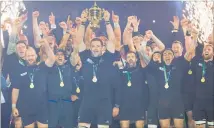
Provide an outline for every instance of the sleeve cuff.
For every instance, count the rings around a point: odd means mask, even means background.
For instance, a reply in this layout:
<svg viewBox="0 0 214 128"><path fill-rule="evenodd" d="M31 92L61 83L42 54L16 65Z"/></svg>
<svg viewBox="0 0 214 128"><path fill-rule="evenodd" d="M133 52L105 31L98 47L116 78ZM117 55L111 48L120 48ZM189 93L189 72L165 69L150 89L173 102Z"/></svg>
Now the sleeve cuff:
<svg viewBox="0 0 214 128"><path fill-rule="evenodd" d="M56 24L51 24L51 29L56 29Z"/></svg>
<svg viewBox="0 0 214 128"><path fill-rule="evenodd" d="M140 35L139 34L139 32L133 32L133 37L136 36Z"/></svg>

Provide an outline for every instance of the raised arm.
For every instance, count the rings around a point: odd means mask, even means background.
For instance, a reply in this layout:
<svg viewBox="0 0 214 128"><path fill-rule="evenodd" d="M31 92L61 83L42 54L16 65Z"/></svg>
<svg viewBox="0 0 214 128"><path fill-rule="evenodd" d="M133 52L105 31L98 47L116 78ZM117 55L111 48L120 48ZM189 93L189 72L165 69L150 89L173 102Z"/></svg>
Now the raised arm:
<svg viewBox="0 0 214 128"><path fill-rule="evenodd" d="M104 11L104 16L103 17L105 21L107 34L108 36L108 41L106 45L107 50L112 53L116 52L115 51L115 43L116 39L115 41L115 36L112 26L110 22L110 13L108 11Z"/></svg>
<svg viewBox="0 0 214 128"><path fill-rule="evenodd" d="M147 32L146 30L146 35L149 34L147 35L151 35L151 39L155 42L158 48L158 51L163 51L165 49L165 45L164 44L161 40L156 37L156 35L151 31L153 30L148 30Z"/></svg>
<svg viewBox="0 0 214 128"><path fill-rule="evenodd" d="M123 35L123 43L124 45L128 45L130 51L134 51L135 53L135 49L133 43L132 37L133 27L131 26L133 18L135 17L133 16L129 16L127 22L127 24L124 30Z"/></svg>
<svg viewBox="0 0 214 128"><path fill-rule="evenodd" d="M21 29L21 28L23 24L23 23L27 20L22 18L24 17L18 17L17 20L16 18L14 22L13 20L8 18L9 19L5 20L5 23L7 23L11 25L11 33L9 33L10 37L9 35L9 41L7 51L7 55L9 55L15 52L15 48L16 44L17 43L19 39L18 34Z"/></svg>
<svg viewBox="0 0 214 128"><path fill-rule="evenodd" d="M62 49L66 50L65 49L65 48L67 45L68 40L70 36L70 35L71 34L67 33L65 34L64 34L60 42L59 48Z"/></svg>
<svg viewBox="0 0 214 128"><path fill-rule="evenodd" d="M41 35L39 27L38 22L39 11L34 11L32 15L33 29L34 43L35 47L38 48L40 47L40 43L38 42L41 40L41 36L40 33Z"/></svg>
<svg viewBox="0 0 214 128"><path fill-rule="evenodd" d="M190 36L192 35L188 35L186 36L185 37L185 45L186 51L184 55L184 57L187 61L191 61L192 59L195 55L195 50L196 46L192 37Z"/></svg>
<svg viewBox="0 0 214 128"><path fill-rule="evenodd" d="M112 19L114 24L114 28L115 40L115 49L116 51L120 51L121 47L121 30L119 22L119 16L114 14L114 11L112 11Z"/></svg>
<svg viewBox="0 0 214 128"><path fill-rule="evenodd" d="M54 65L55 61L55 56L53 51L50 47L48 42L47 39L42 39L41 41L41 45L44 47L45 51L45 52L47 55L47 59L45 61L46 66L51 67Z"/></svg>
<svg viewBox="0 0 214 128"><path fill-rule="evenodd" d="M83 39L84 41L85 30L85 28L86 30L85 25L87 21L88 15L88 11L86 8L81 14L81 24L78 29L76 34L75 43L77 43L78 47L78 51L81 52L85 50L86 50L86 44L85 46Z"/></svg>
<svg viewBox="0 0 214 128"><path fill-rule="evenodd" d="M89 27L91 27L89 23L86 29L84 40L86 47L87 51L90 47L90 40L91 42L93 32L91 28Z"/></svg>
<svg viewBox="0 0 214 128"><path fill-rule="evenodd" d="M79 47L78 49L79 45L78 44L74 42L73 48L73 52L71 54L70 58L70 62L72 66L76 66L77 62L78 64L79 58Z"/></svg>

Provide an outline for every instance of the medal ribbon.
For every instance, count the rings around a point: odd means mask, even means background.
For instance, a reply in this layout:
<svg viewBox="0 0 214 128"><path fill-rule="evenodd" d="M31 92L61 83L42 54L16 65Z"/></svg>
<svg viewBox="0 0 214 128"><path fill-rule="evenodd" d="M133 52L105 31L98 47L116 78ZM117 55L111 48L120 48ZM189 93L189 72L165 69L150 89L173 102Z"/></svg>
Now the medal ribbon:
<svg viewBox="0 0 214 128"><path fill-rule="evenodd" d="M33 83L34 79L34 74L35 70L34 68L32 73L29 73L30 82Z"/></svg>
<svg viewBox="0 0 214 128"><path fill-rule="evenodd" d="M19 64L22 64L20 65L25 66L25 63L21 60L19 60Z"/></svg>
<svg viewBox="0 0 214 128"><path fill-rule="evenodd" d="M57 67L59 72L60 80L60 82L63 82L63 78L62 73L59 67Z"/></svg>
<svg viewBox="0 0 214 128"><path fill-rule="evenodd" d="M168 83L171 72L171 69L168 73L166 70L166 67L164 65L164 73L165 83Z"/></svg>
<svg viewBox="0 0 214 128"><path fill-rule="evenodd" d="M202 65L202 77L204 77L206 72L206 68L205 61Z"/></svg>
<svg viewBox="0 0 214 128"><path fill-rule="evenodd" d="M130 76L131 73L127 71L126 73L127 75L128 82L131 81L131 74Z"/></svg>
<svg viewBox="0 0 214 128"><path fill-rule="evenodd" d="M93 77L97 77L96 74L98 66L99 65L103 62L102 58L101 58L98 63L99 64L95 64L91 59L87 59L87 63L88 62L93 65Z"/></svg>
<svg viewBox="0 0 214 128"><path fill-rule="evenodd" d="M75 84L76 88L78 88L79 87L77 83L77 79L74 77L73 77Z"/></svg>
<svg viewBox="0 0 214 128"><path fill-rule="evenodd" d="M98 65L93 64L93 77L96 77L97 67Z"/></svg>

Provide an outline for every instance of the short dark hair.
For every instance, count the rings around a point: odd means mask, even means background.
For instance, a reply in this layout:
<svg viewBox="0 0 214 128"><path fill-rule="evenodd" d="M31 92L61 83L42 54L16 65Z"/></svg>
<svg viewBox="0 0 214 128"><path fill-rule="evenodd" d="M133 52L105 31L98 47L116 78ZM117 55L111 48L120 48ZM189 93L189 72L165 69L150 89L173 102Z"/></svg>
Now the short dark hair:
<svg viewBox="0 0 214 128"><path fill-rule="evenodd" d="M17 45L21 43L25 44L27 47L27 41L25 40L20 40L15 44Z"/></svg>
<svg viewBox="0 0 214 128"><path fill-rule="evenodd" d="M65 55L65 51L62 49L56 49L55 51L55 55L59 52L63 53L63 55Z"/></svg>
<svg viewBox="0 0 214 128"><path fill-rule="evenodd" d="M137 58L137 56L136 52L132 51L129 51L126 53L126 58L127 56L127 55L133 53Z"/></svg>
<svg viewBox="0 0 214 128"><path fill-rule="evenodd" d="M103 47L103 41L99 38L93 38L90 42L90 44L95 41L99 41Z"/></svg>
<svg viewBox="0 0 214 128"><path fill-rule="evenodd" d="M162 53L162 56L164 52L167 51L171 51L173 54L174 57L174 53L172 49L170 48L165 49Z"/></svg>
<svg viewBox="0 0 214 128"><path fill-rule="evenodd" d="M182 49L183 47L183 45L180 41L177 40L173 41L172 45L173 44L177 43L181 45Z"/></svg>

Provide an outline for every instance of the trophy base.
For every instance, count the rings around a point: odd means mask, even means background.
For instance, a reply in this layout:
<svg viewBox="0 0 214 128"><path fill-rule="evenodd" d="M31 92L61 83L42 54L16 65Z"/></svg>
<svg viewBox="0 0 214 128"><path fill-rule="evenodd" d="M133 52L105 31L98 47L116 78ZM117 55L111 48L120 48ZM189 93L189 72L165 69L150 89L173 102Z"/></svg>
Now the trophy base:
<svg viewBox="0 0 214 128"><path fill-rule="evenodd" d="M93 25L95 24L91 25L91 27L89 28L91 28L93 32L100 28L100 26L98 25Z"/></svg>

